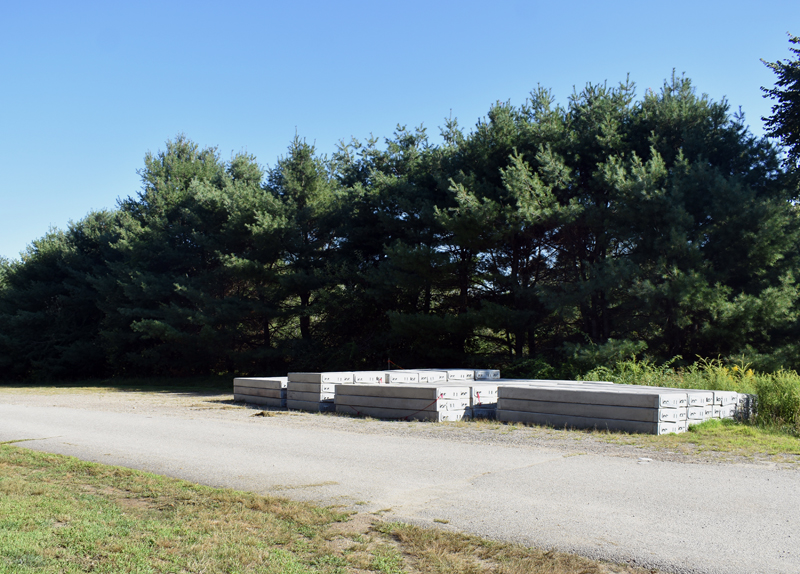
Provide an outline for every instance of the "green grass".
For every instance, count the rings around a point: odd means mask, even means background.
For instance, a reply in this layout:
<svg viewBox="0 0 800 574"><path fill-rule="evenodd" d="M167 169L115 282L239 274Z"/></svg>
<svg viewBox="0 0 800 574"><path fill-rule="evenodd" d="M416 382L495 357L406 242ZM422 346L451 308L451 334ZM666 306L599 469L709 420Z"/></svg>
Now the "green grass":
<svg viewBox="0 0 800 574"><path fill-rule="evenodd" d="M488 541L467 535L396 523L382 523L376 515L352 514L279 498L204 486L128 469L84 462L70 457L42 453L0 444L0 574L99 572L103 573L173 573L200 572L300 574L312 573L335 574L376 572L388 574L421 573L520 574L524 572L562 574L620 572L644 572L624 565L609 564L571 555Z"/></svg>
<svg viewBox="0 0 800 574"><path fill-rule="evenodd" d="M656 436L650 435L637 435L618 433L596 433L601 438L609 442L680 452L686 454L703 454L709 452L725 453L734 456L752 459L765 457L776 462L787 462L800 463L800 437L779 427L740 423L732 420L710 420L701 424L692 426L687 433Z"/></svg>

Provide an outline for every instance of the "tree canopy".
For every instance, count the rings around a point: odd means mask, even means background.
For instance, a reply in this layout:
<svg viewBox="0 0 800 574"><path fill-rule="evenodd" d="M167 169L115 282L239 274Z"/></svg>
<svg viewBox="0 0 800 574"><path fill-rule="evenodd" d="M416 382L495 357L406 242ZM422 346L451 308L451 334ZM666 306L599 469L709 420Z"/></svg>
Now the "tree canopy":
<svg viewBox="0 0 800 574"><path fill-rule="evenodd" d="M688 78L673 76L657 91L638 97L633 83L588 85L559 106L550 90L538 87L521 106L498 102L470 131L447 119L440 144L431 143L426 130L399 126L390 139L343 142L330 159L297 136L271 170L246 153L222 161L215 148L203 148L180 134L162 151L145 155L141 191L121 201L116 211L96 213L34 242L20 261L0 261L0 375L13 378L132 374L272 373L295 369L375 369L392 363L413 366L534 364L543 369L577 370L637 353L661 362L680 357L743 357L763 368L800 366L798 290L796 280L800 231L792 166L781 165L779 149L767 138L756 138L726 102L699 95ZM770 133L792 147L797 130L786 114L773 116ZM797 79L770 92L788 110ZM789 78L797 65L776 63L773 69Z"/></svg>

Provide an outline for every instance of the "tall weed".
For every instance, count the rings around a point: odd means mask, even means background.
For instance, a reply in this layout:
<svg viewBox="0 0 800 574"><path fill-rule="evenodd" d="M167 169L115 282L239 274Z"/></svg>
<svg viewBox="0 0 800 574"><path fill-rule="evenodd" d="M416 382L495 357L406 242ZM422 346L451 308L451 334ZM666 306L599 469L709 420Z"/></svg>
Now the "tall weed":
<svg viewBox="0 0 800 574"><path fill-rule="evenodd" d="M648 360L633 359L618 362L612 367L600 366L584 375L584 380L609 380L615 383L689 389L723 390L756 395L758 400L758 414L756 422L761 425L778 426L794 434L800 434L800 375L794 371L781 370L771 373L756 372L745 363L727 364L719 359L701 359L685 367L672 366L681 358L677 357L664 364L658 365Z"/></svg>

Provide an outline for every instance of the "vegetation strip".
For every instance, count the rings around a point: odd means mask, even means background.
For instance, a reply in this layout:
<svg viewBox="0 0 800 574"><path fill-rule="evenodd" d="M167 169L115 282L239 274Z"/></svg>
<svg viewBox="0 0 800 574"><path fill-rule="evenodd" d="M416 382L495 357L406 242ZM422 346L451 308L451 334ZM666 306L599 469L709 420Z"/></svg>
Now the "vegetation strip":
<svg viewBox="0 0 800 574"><path fill-rule="evenodd" d="M599 562L572 555L483 540L472 536L396 523L381 523L375 515L350 514L334 508L321 508L285 499L204 486L124 468L84 462L74 458L0 445L0 573L154 572L307 573L454 573L458 572L511 574L525 572L572 573L645 572L636 568Z"/></svg>

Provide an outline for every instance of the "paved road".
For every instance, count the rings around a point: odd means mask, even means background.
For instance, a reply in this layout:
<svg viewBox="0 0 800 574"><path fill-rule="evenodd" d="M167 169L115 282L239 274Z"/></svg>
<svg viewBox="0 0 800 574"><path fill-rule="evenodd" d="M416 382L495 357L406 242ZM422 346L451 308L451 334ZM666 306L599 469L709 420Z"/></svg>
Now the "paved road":
<svg viewBox="0 0 800 574"><path fill-rule="evenodd" d="M328 504L354 505L361 510L391 509L386 517L431 524L434 519L449 520L449 527L484 536L577 552L585 555L679 572L735 573L800 572L800 472L767 466L732 464L689 464L566 452L554 449L455 442L431 438L360 433L351 423L345 431L286 423L284 417L262 418L257 425L247 421L178 417L57 407L0 404L0 442L35 438L18 446L155 472L213 486L224 486Z"/></svg>

